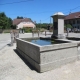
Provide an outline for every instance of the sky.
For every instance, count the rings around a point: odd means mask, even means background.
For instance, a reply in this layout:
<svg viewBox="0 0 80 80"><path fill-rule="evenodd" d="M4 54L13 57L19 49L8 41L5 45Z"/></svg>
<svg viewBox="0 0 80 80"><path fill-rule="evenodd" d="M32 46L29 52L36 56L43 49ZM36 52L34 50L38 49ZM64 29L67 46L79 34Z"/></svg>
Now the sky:
<svg viewBox="0 0 80 80"><path fill-rule="evenodd" d="M34 21L36 21L36 23L41 23L39 22L44 23L50 23L51 20L51 22L53 21L51 17L49 16L51 16L57 12L62 12L66 15L67 15L71 12L70 11L73 13L74 12L79 12L80 10L80 0L0 0L0 12L5 12L6 15L11 18L14 19L18 16L23 16L25 18L30 18ZM9 3L14 3L12 4L7 4ZM15 3L15 2L19 2L20 3Z"/></svg>

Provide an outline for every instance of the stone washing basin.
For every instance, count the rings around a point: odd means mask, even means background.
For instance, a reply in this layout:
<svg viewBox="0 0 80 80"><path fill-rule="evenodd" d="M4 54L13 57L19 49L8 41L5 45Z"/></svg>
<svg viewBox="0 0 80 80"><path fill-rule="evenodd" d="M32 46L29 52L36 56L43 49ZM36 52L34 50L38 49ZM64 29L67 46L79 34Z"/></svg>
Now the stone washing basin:
<svg viewBox="0 0 80 80"><path fill-rule="evenodd" d="M73 43L68 41L56 40L54 41L58 42L57 44L43 45L42 46L28 41L30 39L35 39L35 38L23 38L25 39L21 38L22 39L18 38L16 39L17 45L17 47L16 48L19 53L34 67L38 72L43 72L57 68L63 65L67 64L71 62L73 62L79 59L80 57L78 53L77 47L77 43ZM37 39L39 38L36 38L36 40Z"/></svg>

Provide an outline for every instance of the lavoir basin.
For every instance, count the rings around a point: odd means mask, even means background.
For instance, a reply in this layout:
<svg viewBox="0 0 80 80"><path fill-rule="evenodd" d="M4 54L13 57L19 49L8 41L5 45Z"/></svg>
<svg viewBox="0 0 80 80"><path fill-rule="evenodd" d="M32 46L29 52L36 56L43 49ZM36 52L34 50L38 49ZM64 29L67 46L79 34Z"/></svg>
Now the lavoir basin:
<svg viewBox="0 0 80 80"><path fill-rule="evenodd" d="M79 59L80 58L78 52L77 47L77 43L73 43L68 41L57 40L53 40L47 39L47 40L44 38L23 38L25 39L21 38L22 39L18 38L16 39L17 45L17 51L31 64L35 69L36 70L39 72L43 72L57 68L68 63L73 62Z"/></svg>
<svg viewBox="0 0 80 80"><path fill-rule="evenodd" d="M78 41L80 41L80 38L74 37L65 37L69 40Z"/></svg>
<svg viewBox="0 0 80 80"><path fill-rule="evenodd" d="M78 47L80 46L80 38L76 37L66 37L66 39L77 43Z"/></svg>

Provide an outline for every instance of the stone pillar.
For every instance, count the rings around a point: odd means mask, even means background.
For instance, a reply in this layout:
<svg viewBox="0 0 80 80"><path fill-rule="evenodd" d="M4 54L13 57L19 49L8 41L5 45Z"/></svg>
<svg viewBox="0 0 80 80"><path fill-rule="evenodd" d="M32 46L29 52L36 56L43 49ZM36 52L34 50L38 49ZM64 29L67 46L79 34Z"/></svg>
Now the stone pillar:
<svg viewBox="0 0 80 80"><path fill-rule="evenodd" d="M11 33L11 45L12 47L14 42L15 43L16 42L16 38L19 38L19 31L15 30L11 30L10 35Z"/></svg>
<svg viewBox="0 0 80 80"><path fill-rule="evenodd" d="M45 31L45 37L46 35L46 29Z"/></svg>
<svg viewBox="0 0 80 80"><path fill-rule="evenodd" d="M39 36L39 29L38 31L38 38Z"/></svg>
<svg viewBox="0 0 80 80"><path fill-rule="evenodd" d="M59 13L56 13L52 16L51 16L53 19L53 33L51 37L52 38L56 38L61 39L65 38L64 31L64 17L65 17L63 13L61 12L57 12Z"/></svg>
<svg viewBox="0 0 80 80"><path fill-rule="evenodd" d="M12 30L11 29L10 35L11 33L11 46L13 46L14 40L14 34Z"/></svg>
<svg viewBox="0 0 80 80"><path fill-rule="evenodd" d="M32 30L32 37L34 37L34 30Z"/></svg>

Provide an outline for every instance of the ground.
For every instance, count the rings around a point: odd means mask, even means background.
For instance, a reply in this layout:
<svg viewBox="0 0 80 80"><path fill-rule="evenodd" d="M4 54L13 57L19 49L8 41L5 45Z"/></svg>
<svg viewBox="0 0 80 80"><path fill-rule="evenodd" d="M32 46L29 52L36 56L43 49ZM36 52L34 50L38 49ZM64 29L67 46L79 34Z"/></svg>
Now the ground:
<svg viewBox="0 0 80 80"><path fill-rule="evenodd" d="M16 50L16 44L12 45L14 46L6 45L5 47L1 48L0 53L0 80L80 80L80 61L76 61L72 63L70 63L66 65L60 67L53 70L42 73L38 73L38 72L33 69L35 68L30 67L32 66L28 64L28 62L23 59ZM3 36L0 38L0 43L2 43L1 41L5 41L6 40L7 42L10 41L10 34L0 34L0 36ZM20 34L20 37L30 37L33 35L29 34ZM80 36L79 32L78 34L71 33L70 36ZM38 34L34 35L37 36L37 35ZM40 35L43 36L45 35Z"/></svg>

